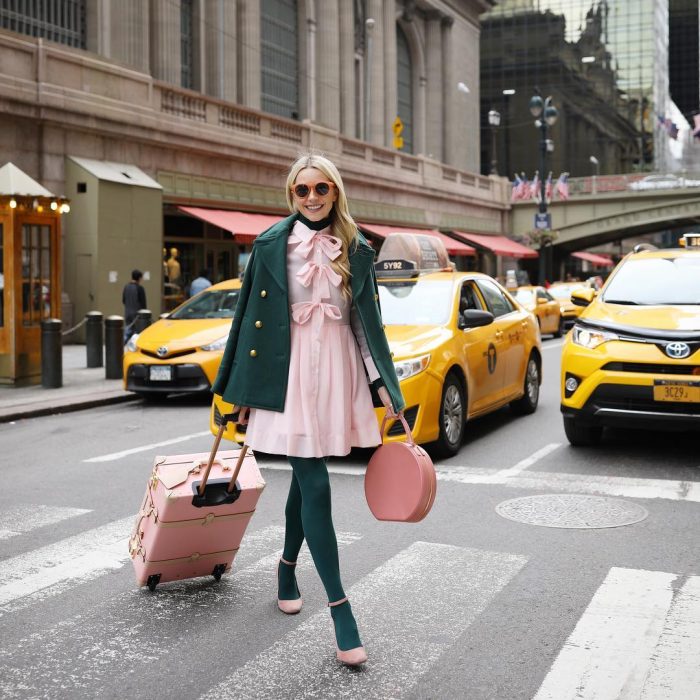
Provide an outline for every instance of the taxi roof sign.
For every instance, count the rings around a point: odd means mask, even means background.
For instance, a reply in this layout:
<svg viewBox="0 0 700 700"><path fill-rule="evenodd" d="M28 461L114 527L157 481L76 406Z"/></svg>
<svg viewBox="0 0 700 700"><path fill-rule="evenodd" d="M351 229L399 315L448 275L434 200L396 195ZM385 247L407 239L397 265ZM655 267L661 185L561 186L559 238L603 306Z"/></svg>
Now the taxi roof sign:
<svg viewBox="0 0 700 700"><path fill-rule="evenodd" d="M377 259L376 268L378 272L386 272L390 270L403 270L412 269L418 271L452 270L448 253L442 240L435 236L397 231L388 235L383 243ZM411 262L412 266L393 267L383 264L389 261Z"/></svg>
<svg viewBox="0 0 700 700"><path fill-rule="evenodd" d="M682 236L679 242L681 247L692 248L700 248L700 233L696 232L687 233Z"/></svg>

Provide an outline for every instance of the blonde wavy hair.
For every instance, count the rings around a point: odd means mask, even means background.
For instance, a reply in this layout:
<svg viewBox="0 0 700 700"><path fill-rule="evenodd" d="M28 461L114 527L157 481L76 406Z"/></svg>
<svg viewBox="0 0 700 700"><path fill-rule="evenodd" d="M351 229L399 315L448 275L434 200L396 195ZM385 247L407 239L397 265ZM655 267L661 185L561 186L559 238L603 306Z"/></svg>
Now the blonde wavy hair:
<svg viewBox="0 0 700 700"><path fill-rule="evenodd" d="M300 172L308 168L314 168L322 172L325 177L336 186L338 196L330 213L331 221L331 234L341 241L341 255L331 262L331 266L342 278L343 295L347 298L351 298L350 283L351 274L348 256L351 245L355 245L359 243L357 226L350 214L347 200L342 179L336 166L327 158L321 155L313 154L305 154L297 159L291 166L286 183L286 198L290 211L294 212L298 211L292 192L292 188Z"/></svg>

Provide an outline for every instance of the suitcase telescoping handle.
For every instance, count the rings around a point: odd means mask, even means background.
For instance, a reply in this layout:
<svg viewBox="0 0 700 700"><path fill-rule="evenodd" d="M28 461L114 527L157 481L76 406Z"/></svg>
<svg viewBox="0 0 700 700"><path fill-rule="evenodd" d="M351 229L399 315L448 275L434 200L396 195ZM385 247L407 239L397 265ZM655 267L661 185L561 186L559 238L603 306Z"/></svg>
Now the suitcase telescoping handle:
<svg viewBox="0 0 700 700"><path fill-rule="evenodd" d="M403 411L401 411L397 414L397 418L402 422L406 436L406 441L409 445L414 446L415 444L410 427L405 419ZM387 410L383 418L381 427L380 434L383 440L386 423L389 418L389 414Z"/></svg>
<svg viewBox="0 0 700 700"><path fill-rule="evenodd" d="M199 496L203 496L212 466L214 462L217 452L228 422L235 419L236 413L235 408L232 413L223 415L221 421L218 432L211 450L207 464L198 489ZM235 484L239 474L248 446L244 444L240 450L237 462L231 479L227 487L227 492L231 493L235 487Z"/></svg>

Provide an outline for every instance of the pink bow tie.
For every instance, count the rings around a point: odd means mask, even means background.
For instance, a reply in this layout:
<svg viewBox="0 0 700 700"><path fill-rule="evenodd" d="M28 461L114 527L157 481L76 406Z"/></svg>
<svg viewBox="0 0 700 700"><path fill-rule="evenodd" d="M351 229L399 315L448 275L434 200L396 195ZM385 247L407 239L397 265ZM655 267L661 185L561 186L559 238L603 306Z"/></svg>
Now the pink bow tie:
<svg viewBox="0 0 700 700"><path fill-rule="evenodd" d="M329 265L319 265L313 262L307 262L298 272L296 276L298 280L304 287L308 287L312 282L315 277L318 281L320 294L321 298L330 298L330 289L329 282L338 288L343 278Z"/></svg>
<svg viewBox="0 0 700 700"><path fill-rule="evenodd" d="M332 304L320 302L300 302L292 305L292 315L293 319L296 323L303 324L309 321L315 311L320 311L332 320L341 320L342 315L338 307Z"/></svg>
<svg viewBox="0 0 700 700"><path fill-rule="evenodd" d="M341 253L342 244L340 239L334 236L327 234L316 233L307 240L302 239L299 235L293 232L290 236L291 242L299 241L296 251L306 259L312 251L315 244L320 245L323 251L330 260L335 260Z"/></svg>

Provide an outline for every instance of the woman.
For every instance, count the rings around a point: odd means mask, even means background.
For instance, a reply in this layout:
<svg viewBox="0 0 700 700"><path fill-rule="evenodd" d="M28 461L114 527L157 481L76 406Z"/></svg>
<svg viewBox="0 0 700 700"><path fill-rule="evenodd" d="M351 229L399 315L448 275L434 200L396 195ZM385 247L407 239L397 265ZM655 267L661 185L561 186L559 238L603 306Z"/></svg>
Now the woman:
<svg viewBox="0 0 700 700"><path fill-rule="evenodd" d="M288 614L299 613L303 603L295 578L296 559L305 538L327 595L336 635L338 661L355 666L367 660L350 605L341 582L336 538L332 520L330 484L326 464L327 456L348 454L352 447L372 447L381 442L368 382L372 383L391 416L405 407L382 326L373 267L374 253L358 231L349 211L342 180L334 164L323 156L305 154L292 165L287 179L286 196L292 215L257 237L249 260L224 356L212 391L240 408L239 423L248 420L246 443L255 450L288 456L293 472L285 511L286 525L284 548L277 570L279 610Z"/></svg>

